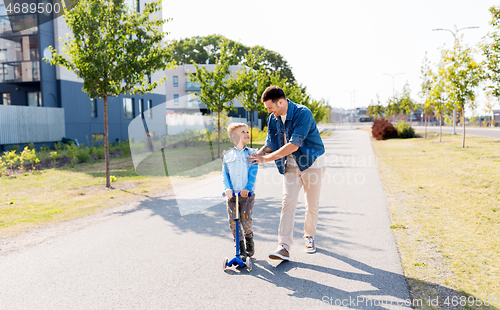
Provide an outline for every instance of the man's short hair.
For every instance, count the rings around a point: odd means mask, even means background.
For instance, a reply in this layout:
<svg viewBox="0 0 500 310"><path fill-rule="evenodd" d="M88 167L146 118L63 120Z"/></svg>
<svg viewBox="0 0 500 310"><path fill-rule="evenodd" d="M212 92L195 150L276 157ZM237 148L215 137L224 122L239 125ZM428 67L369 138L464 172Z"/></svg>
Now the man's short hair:
<svg viewBox="0 0 500 310"><path fill-rule="evenodd" d="M278 86L270 86L266 88L266 89L263 93L261 99L262 102L269 101L267 100L272 100L273 103L275 103L280 99L285 99L286 101L286 96L284 91Z"/></svg>

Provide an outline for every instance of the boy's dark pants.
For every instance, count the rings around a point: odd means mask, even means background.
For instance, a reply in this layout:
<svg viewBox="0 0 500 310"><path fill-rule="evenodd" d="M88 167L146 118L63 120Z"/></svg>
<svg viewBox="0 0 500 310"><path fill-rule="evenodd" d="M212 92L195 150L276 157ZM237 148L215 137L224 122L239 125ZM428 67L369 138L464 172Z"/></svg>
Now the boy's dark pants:
<svg viewBox="0 0 500 310"><path fill-rule="evenodd" d="M253 238L252 223L252 214L254 203L255 198L255 194L250 195L252 196L246 197L238 197L239 203L239 209L240 215L239 217L240 227L244 227L239 229L240 240L243 240L242 232L244 231L246 238ZM236 199L234 195L231 199L227 199L227 205L228 217L231 230L234 238L235 236L235 220L236 216L235 212L236 206Z"/></svg>

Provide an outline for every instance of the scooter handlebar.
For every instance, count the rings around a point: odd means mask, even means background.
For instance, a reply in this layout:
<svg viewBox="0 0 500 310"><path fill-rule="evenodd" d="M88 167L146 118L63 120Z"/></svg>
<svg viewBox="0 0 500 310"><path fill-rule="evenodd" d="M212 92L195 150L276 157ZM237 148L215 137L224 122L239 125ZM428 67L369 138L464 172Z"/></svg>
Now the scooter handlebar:
<svg viewBox="0 0 500 310"><path fill-rule="evenodd" d="M250 192L248 193L248 197L249 197L254 193ZM237 194L240 198L241 196L241 192L238 192ZM223 192L222 195L224 198L226 196L225 192Z"/></svg>

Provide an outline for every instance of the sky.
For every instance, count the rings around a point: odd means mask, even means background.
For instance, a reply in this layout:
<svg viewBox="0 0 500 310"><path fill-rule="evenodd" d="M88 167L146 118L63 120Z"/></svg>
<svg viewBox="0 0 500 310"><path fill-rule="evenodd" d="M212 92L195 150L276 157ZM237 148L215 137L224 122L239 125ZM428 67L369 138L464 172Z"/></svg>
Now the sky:
<svg viewBox="0 0 500 310"><path fill-rule="evenodd" d="M420 101L421 75L420 69L426 52L433 68L439 61L442 46L451 47L453 43L453 35L447 31L431 31L436 28L451 29L469 27L480 28L459 31L464 35L464 42L472 46L477 45L492 28L489 24L491 17L488 7L500 5L499 1L481 0L426 0L412 1L404 0L284 1L262 0L244 1L181 1L164 0L162 7L163 18L173 18L164 26L168 40L215 34L219 34L248 46L259 45L279 53L288 61L298 82L306 86L309 94L315 99L325 98L333 108L367 107L379 95L381 103L385 106L393 91L393 78L387 74L404 73L394 76L394 90L401 93L405 83L409 82L412 98ZM484 98L482 89L478 89L478 114L483 114Z"/></svg>

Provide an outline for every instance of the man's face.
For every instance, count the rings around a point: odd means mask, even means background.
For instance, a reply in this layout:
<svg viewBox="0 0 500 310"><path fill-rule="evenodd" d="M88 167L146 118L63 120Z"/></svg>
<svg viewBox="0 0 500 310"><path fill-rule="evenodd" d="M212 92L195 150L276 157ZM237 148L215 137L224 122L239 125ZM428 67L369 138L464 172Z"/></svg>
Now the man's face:
<svg viewBox="0 0 500 310"><path fill-rule="evenodd" d="M284 114L284 105L283 103L284 99L280 99L275 103L273 103L272 100L268 100L264 102L264 104L268 111L268 113L272 113L275 117L278 117Z"/></svg>

